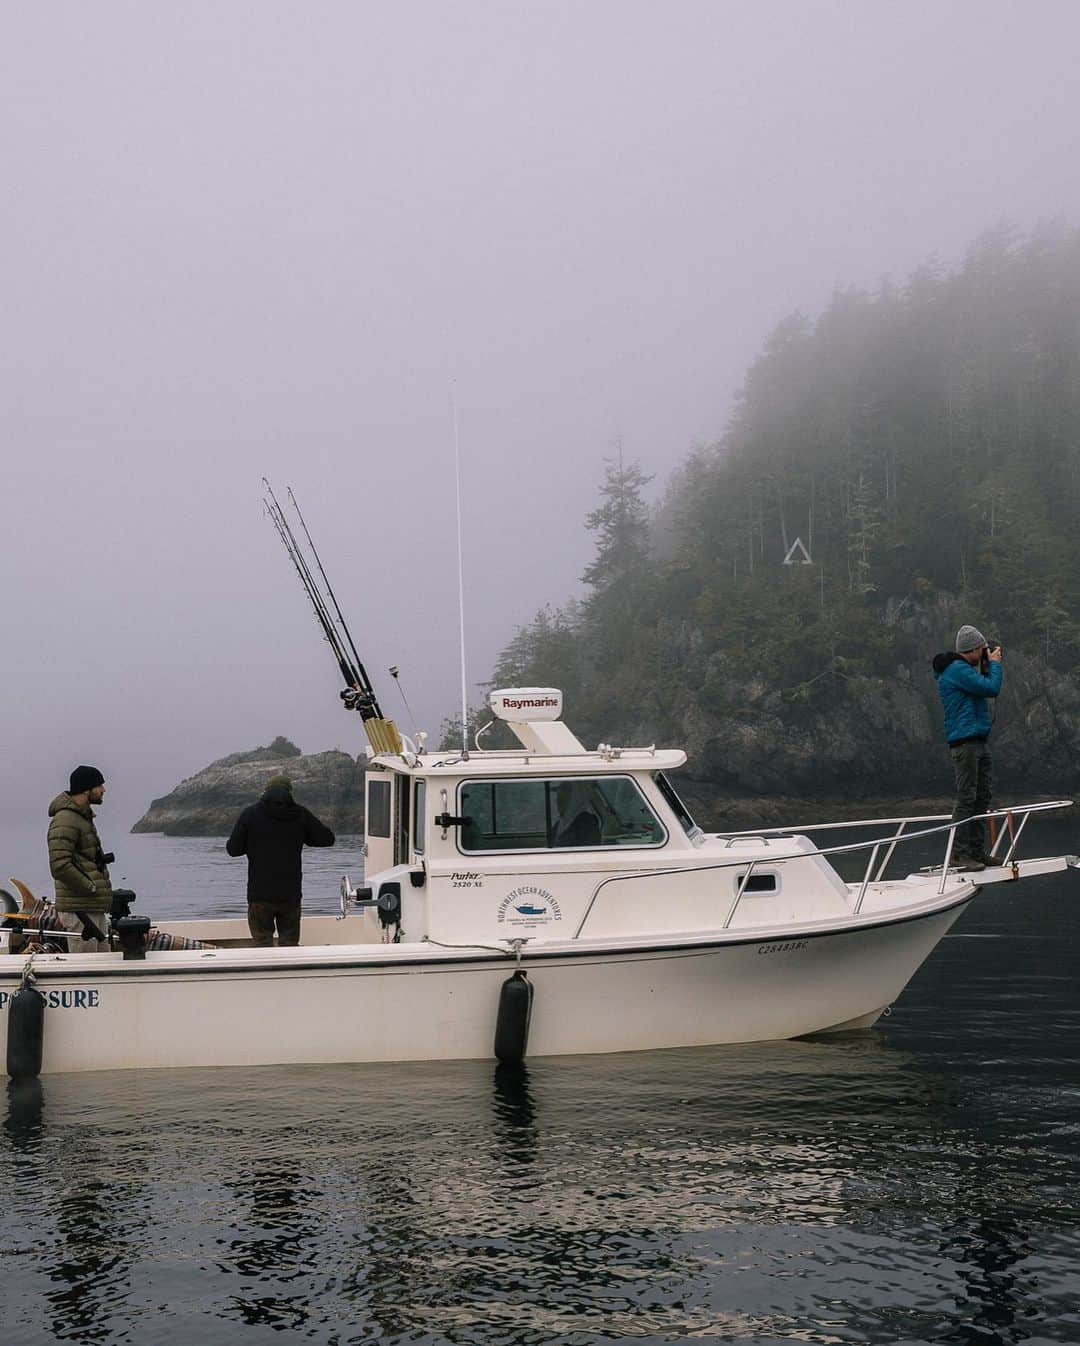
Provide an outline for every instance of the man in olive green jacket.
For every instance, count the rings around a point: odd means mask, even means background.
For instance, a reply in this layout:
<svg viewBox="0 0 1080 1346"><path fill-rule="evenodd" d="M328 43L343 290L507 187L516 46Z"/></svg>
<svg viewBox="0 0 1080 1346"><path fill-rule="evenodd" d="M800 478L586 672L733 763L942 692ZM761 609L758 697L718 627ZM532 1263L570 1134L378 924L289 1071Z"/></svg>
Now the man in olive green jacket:
<svg viewBox="0 0 1080 1346"><path fill-rule="evenodd" d="M58 795L49 806L48 848L51 874L54 880L58 918L61 927L80 936L79 941L69 940L70 952L108 952L107 931L108 914L112 903L112 891L106 859L95 825L92 805L101 803L105 793L104 777L98 768L78 765L71 774L68 791ZM97 928L103 938L87 933L88 923Z"/></svg>

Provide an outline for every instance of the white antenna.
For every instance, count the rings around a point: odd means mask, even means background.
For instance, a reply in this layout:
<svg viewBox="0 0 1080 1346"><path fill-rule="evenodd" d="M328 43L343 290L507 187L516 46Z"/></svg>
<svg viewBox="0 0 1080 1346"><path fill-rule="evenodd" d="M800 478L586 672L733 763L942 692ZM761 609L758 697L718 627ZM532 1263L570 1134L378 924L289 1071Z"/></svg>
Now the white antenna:
<svg viewBox="0 0 1080 1346"><path fill-rule="evenodd" d="M418 729L416 719L413 713L404 689L404 687L400 680L400 670L398 666L391 666L388 670L398 688L400 694L404 704L411 723L414 737L419 738L420 732Z"/></svg>
<svg viewBox="0 0 1080 1346"><path fill-rule="evenodd" d="M459 627L461 674L461 724L462 758L467 760L469 756L467 734L468 720L465 637L462 534L461 485L460 440L457 389L455 381L452 388L453 421L455 456L459 601Z"/></svg>

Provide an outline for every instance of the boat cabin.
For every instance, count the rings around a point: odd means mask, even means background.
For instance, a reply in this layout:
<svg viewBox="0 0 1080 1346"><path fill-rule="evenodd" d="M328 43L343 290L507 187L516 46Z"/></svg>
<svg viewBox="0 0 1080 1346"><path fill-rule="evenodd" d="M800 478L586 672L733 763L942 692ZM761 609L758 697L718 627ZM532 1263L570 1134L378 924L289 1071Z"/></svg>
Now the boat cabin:
<svg viewBox="0 0 1080 1346"><path fill-rule="evenodd" d="M832 916L847 907L847 888L806 838L722 838L705 836L679 797L669 776L687 761L683 751L601 745L588 751L561 719L562 694L554 688L528 688L493 691L488 700L494 716L504 721L520 742L518 750L370 753L366 781L365 852L368 891L360 890L361 901L383 902L384 914L398 902L397 938L459 944L475 941L554 940L718 928L742 885L744 890L735 925L775 920L793 903L797 884L799 916ZM770 849L787 863L769 868ZM748 882L743 856L755 859Z"/></svg>

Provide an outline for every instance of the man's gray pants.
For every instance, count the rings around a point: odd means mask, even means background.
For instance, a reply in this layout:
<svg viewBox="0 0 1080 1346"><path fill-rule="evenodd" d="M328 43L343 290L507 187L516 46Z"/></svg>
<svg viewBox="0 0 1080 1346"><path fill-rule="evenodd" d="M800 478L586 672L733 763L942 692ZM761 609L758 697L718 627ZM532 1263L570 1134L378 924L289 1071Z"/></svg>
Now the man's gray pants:
<svg viewBox="0 0 1080 1346"><path fill-rule="evenodd" d="M83 926L75 912L57 911L57 923L59 927L79 937L68 939L68 953L110 952L110 946L107 940L101 941L94 939L82 940ZM91 921L103 932L107 934L108 913L104 912L89 913Z"/></svg>
<svg viewBox="0 0 1080 1346"><path fill-rule="evenodd" d="M956 786L956 799L951 820L956 823L988 811L992 796L992 766L991 755L986 742L974 741L949 746L954 769ZM952 857L981 856L984 852L984 821L975 821L957 828Z"/></svg>

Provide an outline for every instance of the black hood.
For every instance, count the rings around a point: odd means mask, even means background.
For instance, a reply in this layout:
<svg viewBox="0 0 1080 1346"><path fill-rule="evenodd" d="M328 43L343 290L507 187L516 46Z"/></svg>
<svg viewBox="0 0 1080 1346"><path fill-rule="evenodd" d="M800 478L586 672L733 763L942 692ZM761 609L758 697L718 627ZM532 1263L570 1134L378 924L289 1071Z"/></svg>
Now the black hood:
<svg viewBox="0 0 1080 1346"><path fill-rule="evenodd" d="M262 809L272 818L283 820L293 819L299 816L300 808L295 802L288 787L280 786L272 786L265 791L260 802Z"/></svg>
<svg viewBox="0 0 1080 1346"><path fill-rule="evenodd" d="M958 660L962 660L962 656L955 652L949 651L936 654L932 661L932 669L935 677L939 677L950 664Z"/></svg>

